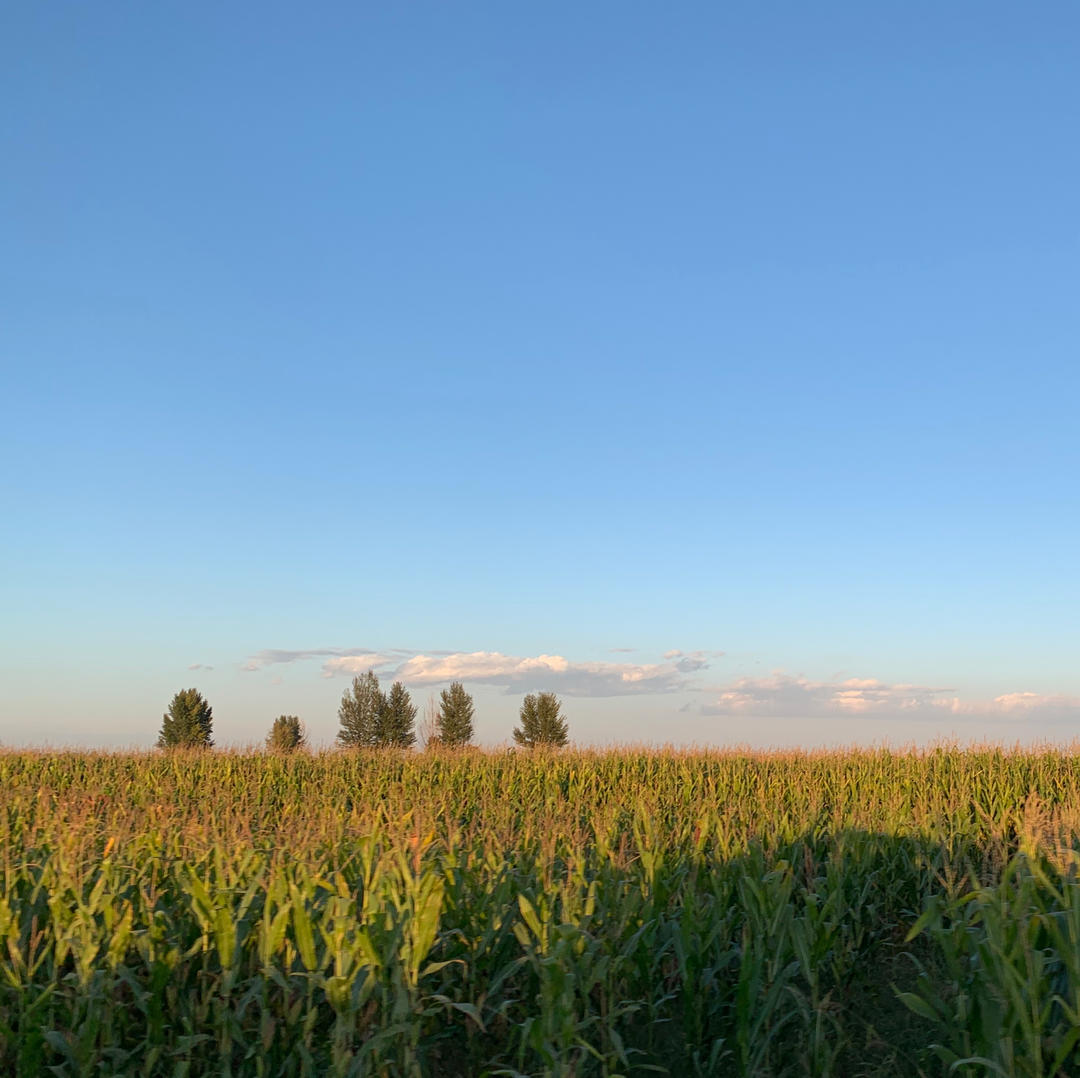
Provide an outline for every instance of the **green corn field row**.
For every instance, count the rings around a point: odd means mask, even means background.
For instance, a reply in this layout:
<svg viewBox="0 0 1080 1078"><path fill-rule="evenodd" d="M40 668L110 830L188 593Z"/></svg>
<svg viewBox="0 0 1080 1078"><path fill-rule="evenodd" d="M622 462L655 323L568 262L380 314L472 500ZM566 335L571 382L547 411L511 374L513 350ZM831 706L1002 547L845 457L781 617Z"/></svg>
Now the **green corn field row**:
<svg viewBox="0 0 1080 1078"><path fill-rule="evenodd" d="M1080 1074L1080 757L1070 752L941 749L919 754L880 750L809 754L685 753L628 749L604 753L326 753L321 755L0 753L0 1073L24 1075L866 1075L1053 1076Z"/></svg>

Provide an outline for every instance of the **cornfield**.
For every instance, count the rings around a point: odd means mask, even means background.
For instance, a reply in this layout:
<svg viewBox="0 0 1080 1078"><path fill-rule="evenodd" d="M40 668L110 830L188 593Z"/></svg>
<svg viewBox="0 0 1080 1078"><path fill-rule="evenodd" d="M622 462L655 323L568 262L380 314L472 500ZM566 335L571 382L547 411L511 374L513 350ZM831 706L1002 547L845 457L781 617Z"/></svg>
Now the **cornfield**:
<svg viewBox="0 0 1080 1078"><path fill-rule="evenodd" d="M741 753L622 750L609 752L198 754L0 753L0 1072L21 1075L838 1075L1056 1076L1080 1073L1080 757L1067 750L942 749L923 752Z"/></svg>

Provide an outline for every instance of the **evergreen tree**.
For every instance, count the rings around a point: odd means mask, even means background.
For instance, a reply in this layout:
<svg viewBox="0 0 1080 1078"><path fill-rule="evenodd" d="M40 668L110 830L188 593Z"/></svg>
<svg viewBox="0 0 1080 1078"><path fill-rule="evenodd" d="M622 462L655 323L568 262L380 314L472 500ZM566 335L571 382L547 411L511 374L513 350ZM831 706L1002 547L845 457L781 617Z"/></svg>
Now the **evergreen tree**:
<svg viewBox="0 0 1080 1078"><path fill-rule="evenodd" d="M389 695L384 701L377 726L377 745L389 747L411 747L416 739L414 724L418 708L412 704L410 695L401 682L395 682L391 688Z"/></svg>
<svg viewBox="0 0 1080 1078"><path fill-rule="evenodd" d="M461 746L469 743L473 736L473 724L474 706L472 698L465 690L462 682L453 682L448 689L441 692L441 702L437 716L437 737L440 744L450 746Z"/></svg>
<svg viewBox="0 0 1080 1078"><path fill-rule="evenodd" d="M520 710L520 727L514 728L513 737L518 744L528 747L534 747L539 745L554 746L564 746L568 739L568 728L566 720L560 713L560 703L555 693L530 694L525 697Z"/></svg>
<svg viewBox="0 0 1080 1078"><path fill-rule="evenodd" d="M350 688L344 694L338 711L340 724L337 739L342 745L355 748L375 746L378 742L382 714L386 705L386 699L380 688L377 676L370 668L366 674L355 677Z"/></svg>
<svg viewBox="0 0 1080 1078"><path fill-rule="evenodd" d="M168 711L164 716L157 744L160 748L207 748L212 746L212 709L202 695L195 688L178 691L170 703Z"/></svg>
<svg viewBox="0 0 1080 1078"><path fill-rule="evenodd" d="M281 715L274 722L266 739L266 748L273 752L289 753L306 747L307 739L304 725L297 716Z"/></svg>

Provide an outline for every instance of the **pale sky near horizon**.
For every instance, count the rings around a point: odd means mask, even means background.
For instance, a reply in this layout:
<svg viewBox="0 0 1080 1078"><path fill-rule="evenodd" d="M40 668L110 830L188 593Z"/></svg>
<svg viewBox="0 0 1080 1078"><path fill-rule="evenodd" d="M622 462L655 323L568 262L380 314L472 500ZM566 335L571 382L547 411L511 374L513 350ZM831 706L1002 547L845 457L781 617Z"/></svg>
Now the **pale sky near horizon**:
<svg viewBox="0 0 1080 1078"><path fill-rule="evenodd" d="M337 703L356 670L404 679L419 704L457 677L476 695L481 742L508 739L523 692L558 691L577 741L761 745L1070 740L1080 733L1077 410L1080 385L1080 9L1073 4L566 4L22 4L0 12L0 566L0 744L149 745L174 691L195 685L213 704L218 744L255 743L279 713L300 714L319 743L334 738Z"/></svg>

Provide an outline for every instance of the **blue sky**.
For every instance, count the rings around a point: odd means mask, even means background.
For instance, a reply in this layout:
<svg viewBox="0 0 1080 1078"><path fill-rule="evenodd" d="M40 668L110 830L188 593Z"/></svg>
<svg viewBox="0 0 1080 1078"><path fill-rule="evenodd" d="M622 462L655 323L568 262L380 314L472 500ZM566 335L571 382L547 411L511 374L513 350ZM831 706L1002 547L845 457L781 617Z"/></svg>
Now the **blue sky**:
<svg viewBox="0 0 1080 1078"><path fill-rule="evenodd" d="M1080 728L1080 575L1077 570L1080 13L1074 4L736 5L262 5L22 3L0 15L0 400L0 608L0 742L147 744L173 691L195 684L211 699L219 743L253 742L280 712L301 714L318 742L333 738L340 694L365 662L407 681L420 703L457 675L477 694L479 737L492 745L508 738L523 691L560 691L577 740L779 744L924 741L937 737L1070 740Z"/></svg>

